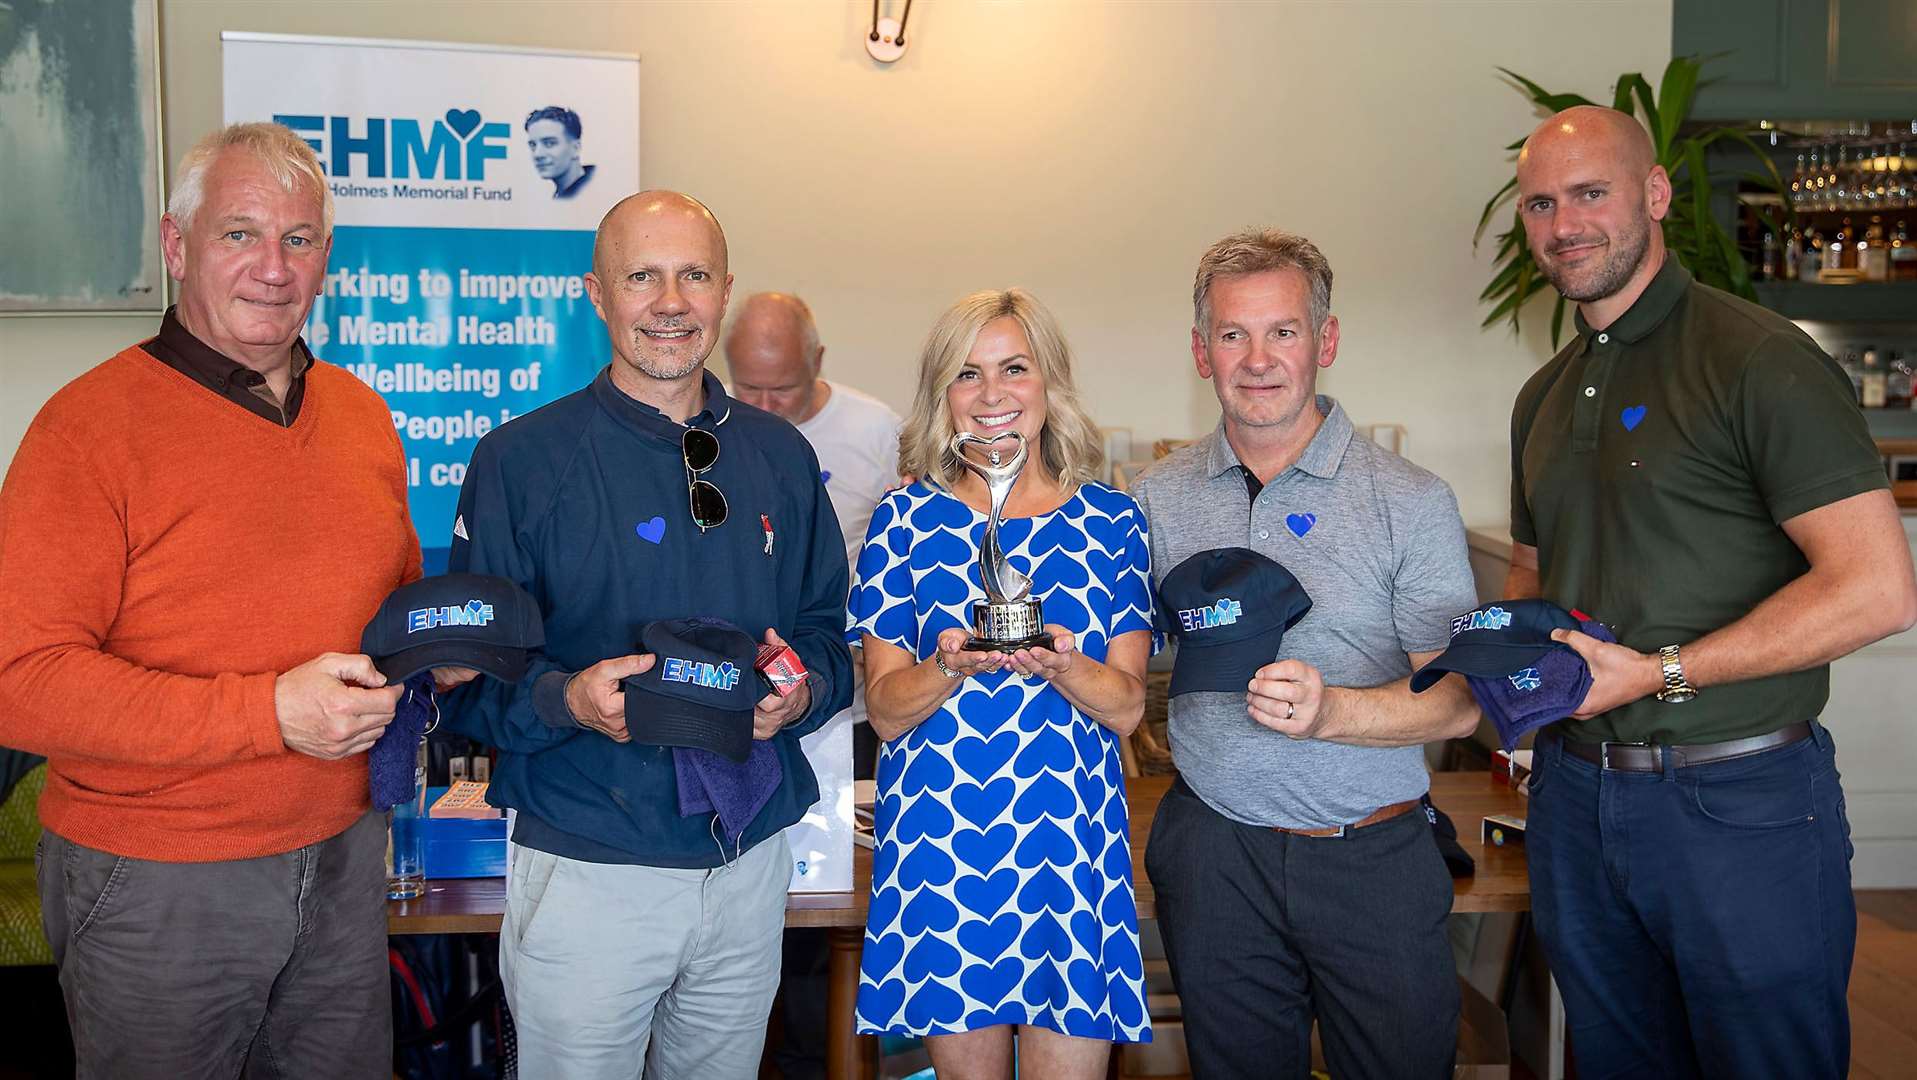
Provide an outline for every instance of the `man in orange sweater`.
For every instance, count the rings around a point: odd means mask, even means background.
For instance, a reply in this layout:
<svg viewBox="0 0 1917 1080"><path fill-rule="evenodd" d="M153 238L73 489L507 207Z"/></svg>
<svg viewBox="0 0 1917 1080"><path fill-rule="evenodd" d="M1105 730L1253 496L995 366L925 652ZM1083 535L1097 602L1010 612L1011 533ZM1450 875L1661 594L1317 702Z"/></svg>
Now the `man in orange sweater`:
<svg viewBox="0 0 1917 1080"><path fill-rule="evenodd" d="M38 867L43 923L58 962L82 1077L390 1076L391 1039L383 890L384 819L370 810L365 753L391 719L399 693L356 648L361 629L390 590L420 576L420 550L407 511L403 452L382 399L344 370L315 360L298 335L326 273L333 206L315 153L283 127L248 123L211 134L186 155L162 227L163 254L179 295L155 338L123 351L58 391L30 425L0 491L0 743L50 758Z"/></svg>

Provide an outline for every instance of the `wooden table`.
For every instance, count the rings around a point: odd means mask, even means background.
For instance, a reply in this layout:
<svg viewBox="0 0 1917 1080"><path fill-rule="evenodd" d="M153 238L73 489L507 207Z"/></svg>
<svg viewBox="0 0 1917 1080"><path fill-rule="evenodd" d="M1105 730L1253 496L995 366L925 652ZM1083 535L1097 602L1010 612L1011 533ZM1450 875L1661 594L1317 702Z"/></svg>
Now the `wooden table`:
<svg viewBox="0 0 1917 1080"><path fill-rule="evenodd" d="M1431 800L1451 817L1459 832L1459 843L1477 862L1474 876L1454 880L1454 913L1526 911L1530 906L1525 852L1523 846L1489 847L1480 842L1482 817L1492 813L1524 814L1524 800L1484 772L1433 774ZM787 905L787 927L828 927L831 942L828 1011L828 1075L836 1080L858 1078L862 1039L854 1034L853 1012L858 984L858 966L870 889L871 851L854 845L853 892L790 894ZM498 933L506 900L503 878L430 880L423 898L388 902L389 934ZM1173 779L1168 776L1147 776L1127 780L1135 893L1140 920L1155 918L1155 894L1144 869L1144 852L1158 804Z"/></svg>

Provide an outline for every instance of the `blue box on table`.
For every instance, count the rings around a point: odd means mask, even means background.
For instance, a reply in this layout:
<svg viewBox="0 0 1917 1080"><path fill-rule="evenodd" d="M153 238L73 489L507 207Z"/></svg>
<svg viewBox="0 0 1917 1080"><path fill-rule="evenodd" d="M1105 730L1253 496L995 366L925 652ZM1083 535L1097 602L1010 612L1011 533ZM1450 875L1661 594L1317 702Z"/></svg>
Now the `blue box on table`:
<svg viewBox="0 0 1917 1080"><path fill-rule="evenodd" d="M427 818L421 823L425 837L424 876L431 879L498 877L506 873L506 819L502 816L490 818ZM425 801L429 808L447 791L447 787L428 787Z"/></svg>

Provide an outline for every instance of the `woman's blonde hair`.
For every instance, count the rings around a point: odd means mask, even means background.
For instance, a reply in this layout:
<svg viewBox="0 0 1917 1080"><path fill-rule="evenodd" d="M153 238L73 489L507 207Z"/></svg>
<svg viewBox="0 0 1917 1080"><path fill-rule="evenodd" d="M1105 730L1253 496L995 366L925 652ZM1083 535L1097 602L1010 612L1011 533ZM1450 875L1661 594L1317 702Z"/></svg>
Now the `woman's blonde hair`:
<svg viewBox="0 0 1917 1080"><path fill-rule="evenodd" d="M1001 317L1017 321L1031 346L1032 360L1046 386L1047 417L1031 467L1042 467L1068 491L1100 478L1105 461L1103 435L1082 408L1074 379L1072 350L1053 316L1036 298L1022 288L980 291L959 299L937 319L921 351L918 383L911 414L900 431L900 472L930 479L949 489L954 486L962 467L950 447L955 431L946 395L968 359L982 328Z"/></svg>

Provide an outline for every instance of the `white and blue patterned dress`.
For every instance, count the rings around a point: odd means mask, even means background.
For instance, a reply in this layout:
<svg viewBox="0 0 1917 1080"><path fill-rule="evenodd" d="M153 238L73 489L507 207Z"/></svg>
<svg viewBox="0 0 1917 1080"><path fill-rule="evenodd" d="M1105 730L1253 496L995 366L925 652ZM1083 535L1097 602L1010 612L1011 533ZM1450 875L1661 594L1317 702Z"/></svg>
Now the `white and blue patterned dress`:
<svg viewBox="0 0 1917 1080"><path fill-rule="evenodd" d="M856 1015L860 1034L941 1035L1005 1024L1034 1024L1068 1035L1122 1042L1149 1042L1122 770L1116 735L1075 709L1049 682L1003 670L971 677L928 719L883 747L877 770L876 847ZM870 634L922 660L933 653L941 630L969 627L971 603L984 598L976 563L987 518L947 492L921 481L888 496L874 512L850 594L851 641ZM1142 513L1131 497L1102 484L1086 484L1050 514L1003 521L999 540L1013 566L1032 577L1045 621L1071 630L1083 655L1102 662L1112 637L1152 629L1148 545Z"/></svg>

